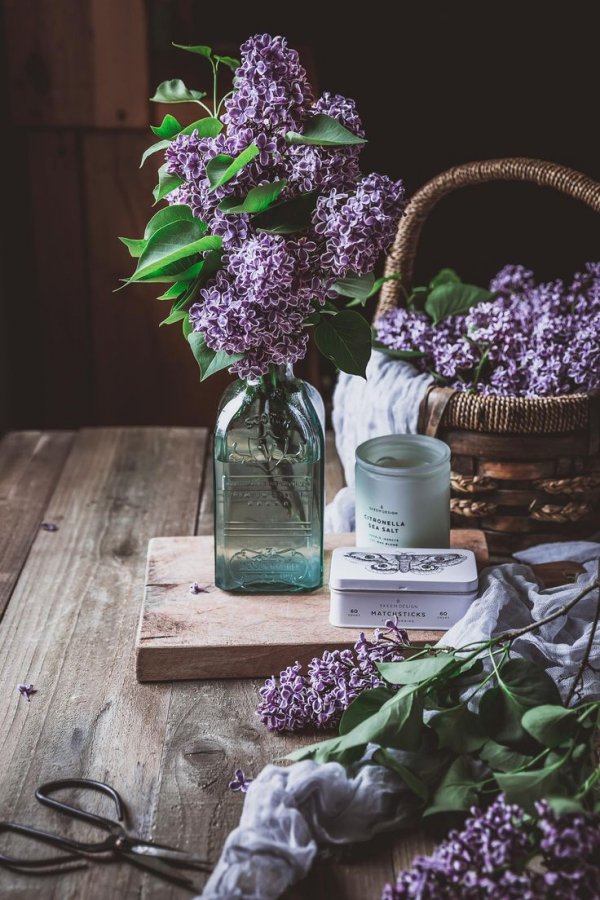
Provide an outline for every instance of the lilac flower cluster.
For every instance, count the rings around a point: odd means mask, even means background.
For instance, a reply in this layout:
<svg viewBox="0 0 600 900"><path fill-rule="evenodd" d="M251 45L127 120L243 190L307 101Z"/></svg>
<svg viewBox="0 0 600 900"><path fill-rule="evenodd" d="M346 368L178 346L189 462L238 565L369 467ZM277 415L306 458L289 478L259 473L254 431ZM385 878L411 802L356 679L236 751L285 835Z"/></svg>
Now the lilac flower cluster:
<svg viewBox="0 0 600 900"><path fill-rule="evenodd" d="M528 820L520 807L507 803L501 794L484 813L474 807L462 831L452 831L430 856L416 858L411 869L401 873L395 885L387 884L381 900L403 900L407 898L461 900L508 900L520 898L535 900L551 896L559 900L592 899L600 896L600 817L569 814L556 816L545 802L537 804L537 820ZM530 870L528 863L535 854L539 857L539 865Z"/></svg>
<svg viewBox="0 0 600 900"><path fill-rule="evenodd" d="M322 113L334 118L357 136L365 134L353 100L327 93L315 102L305 70L300 64L297 52L289 48L284 38L262 34L249 39L241 46L241 65L235 72L233 93L226 101L222 120L227 130L213 138L199 138L197 131L174 138L166 152L167 170L183 179L183 184L168 195L169 202L188 204L195 216L206 223L208 233L223 237L222 269L201 289L198 301L189 310L193 330L202 332L209 348L244 355L231 369L243 377L265 374L271 364L292 363L305 356L308 338L303 321L332 294L334 280L349 273L368 273L390 244L404 206L403 184L374 174L362 179L358 163L361 144L333 146L291 144L286 141L288 131L302 132L311 119ZM289 236L258 233L249 214L226 214L217 208L224 197L244 198L250 188L283 179L287 180L281 201L317 191L320 197L309 228ZM261 152L224 185L212 191L205 169L207 163L220 153L236 156L253 142Z"/></svg>
<svg viewBox="0 0 600 900"><path fill-rule="evenodd" d="M431 372L444 383L458 390L474 390L486 394L526 396L542 396L586 392L600 387L600 264L587 264L584 271L576 274L571 284L567 286L560 280L535 285L533 273L520 266L507 266L491 281L490 290L497 296L471 308L467 314L447 317L435 327L425 313L403 309L391 310L376 322L376 338L387 347L397 350L418 350L423 356L412 360L419 370Z"/></svg>
<svg viewBox="0 0 600 900"><path fill-rule="evenodd" d="M377 662L402 661L404 651L409 643L407 633L390 620L386 624L385 629L377 629L371 642L362 633L354 646L354 650L325 651L322 657L313 659L308 665L306 675L302 670L302 665L297 662L280 673L279 679L274 676L268 679L260 690L261 700L257 708L257 713L263 724L272 731L283 732L296 732L305 730L333 728L338 724L342 714L352 701L364 690L377 687L384 683L376 667Z"/></svg>

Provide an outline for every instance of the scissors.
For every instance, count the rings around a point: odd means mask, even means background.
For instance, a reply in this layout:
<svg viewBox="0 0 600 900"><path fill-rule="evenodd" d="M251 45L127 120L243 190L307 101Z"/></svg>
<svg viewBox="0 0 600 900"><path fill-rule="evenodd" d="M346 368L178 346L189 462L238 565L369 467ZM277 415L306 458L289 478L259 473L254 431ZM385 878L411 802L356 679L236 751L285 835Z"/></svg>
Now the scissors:
<svg viewBox="0 0 600 900"><path fill-rule="evenodd" d="M21 859L0 853L0 865L16 871L40 874L53 874L67 872L86 867L89 861L106 862L123 860L166 880L194 891L198 888L188 876L176 873L176 869L193 869L205 872L212 871L212 866L206 861L172 847L144 840L128 834L123 825L125 818L125 806L117 791L105 783L88 779L65 779L46 783L38 788L35 793L36 799L42 804L64 815L81 820L96 826L108 833L104 839L94 842L77 841L57 834L49 833L34 827L6 821L0 823L0 832L12 832L40 843L52 845L62 851L61 855ZM76 788L98 792L107 796L113 801L116 813L116 820L103 817L56 799L53 794L66 788Z"/></svg>

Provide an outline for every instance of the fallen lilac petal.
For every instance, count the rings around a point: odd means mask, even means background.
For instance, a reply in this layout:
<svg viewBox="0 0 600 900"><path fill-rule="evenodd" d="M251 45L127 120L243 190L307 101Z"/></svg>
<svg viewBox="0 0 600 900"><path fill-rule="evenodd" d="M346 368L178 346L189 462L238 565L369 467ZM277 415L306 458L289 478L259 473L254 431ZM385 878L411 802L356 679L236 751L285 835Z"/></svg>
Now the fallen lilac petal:
<svg viewBox="0 0 600 900"><path fill-rule="evenodd" d="M22 697L29 703L31 695L38 692L34 688L33 684L18 684L17 689Z"/></svg>
<svg viewBox="0 0 600 900"><path fill-rule="evenodd" d="M196 595L200 593L207 592L207 588L200 586L197 582L193 582L189 589L191 593Z"/></svg>
<svg viewBox="0 0 600 900"><path fill-rule="evenodd" d="M40 526L42 529L48 532L55 532L59 530L59 526L57 524L50 522L42 522Z"/></svg>
<svg viewBox="0 0 600 900"><path fill-rule="evenodd" d="M230 782L228 786L231 791L246 793L253 779L247 777L242 769L236 769L234 775L234 779Z"/></svg>

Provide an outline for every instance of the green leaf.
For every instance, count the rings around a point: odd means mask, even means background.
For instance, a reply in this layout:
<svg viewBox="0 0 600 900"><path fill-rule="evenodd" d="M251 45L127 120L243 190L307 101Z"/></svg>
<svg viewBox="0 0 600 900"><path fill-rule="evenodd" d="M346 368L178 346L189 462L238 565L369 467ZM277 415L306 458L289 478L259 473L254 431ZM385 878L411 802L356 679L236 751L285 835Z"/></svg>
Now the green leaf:
<svg viewBox="0 0 600 900"><path fill-rule="evenodd" d="M206 92L201 92L187 88L185 84L179 79L172 79L163 82L159 85L153 97L149 98L152 102L171 103L181 103L194 102L198 103L206 96Z"/></svg>
<svg viewBox="0 0 600 900"><path fill-rule="evenodd" d="M130 280L139 280L155 274L157 269L162 269L170 264L205 250L218 250L222 245L222 239L218 236L213 235L203 236L203 230L196 221L175 221L160 229L151 236L145 249L141 255L136 269Z"/></svg>
<svg viewBox="0 0 600 900"><path fill-rule="evenodd" d="M209 46L203 45L183 45L173 42L171 45L179 49L202 56L208 59L212 58L212 50Z"/></svg>
<svg viewBox="0 0 600 900"><path fill-rule="evenodd" d="M543 797L548 803L554 813L559 816L570 814L584 814L587 812L579 801L567 797L549 796Z"/></svg>
<svg viewBox="0 0 600 900"><path fill-rule="evenodd" d="M211 187L211 191L223 185L233 178L239 171L258 155L259 150L256 144L252 143L236 157L232 157L226 154L219 154L208 162L206 166L206 173Z"/></svg>
<svg viewBox="0 0 600 900"><path fill-rule="evenodd" d="M293 761L300 761L306 759L315 759L318 755L322 762L326 761L329 754L338 746L340 738L336 736L327 740L307 745L302 746L286 755L285 759Z"/></svg>
<svg viewBox="0 0 600 900"><path fill-rule="evenodd" d="M560 697L557 687L545 670L531 662L520 659L510 659L500 669L500 681L499 686L486 691L480 700L479 713L482 724L488 735L499 743L519 749L520 745L531 743L531 738L522 727L521 720L525 711L541 704L561 705Z"/></svg>
<svg viewBox="0 0 600 900"><path fill-rule="evenodd" d="M341 735L348 733L357 725L362 721L377 712L385 702L389 700L392 695L388 689L383 686L364 691L356 697L344 712L340 722L339 731Z"/></svg>
<svg viewBox="0 0 600 900"><path fill-rule="evenodd" d="M181 130L181 125L177 119L169 113L163 119L163 121L160 126L150 126L153 133L158 137L166 139L170 139L176 136Z"/></svg>
<svg viewBox="0 0 600 900"><path fill-rule="evenodd" d="M203 269L205 264L203 259L199 259L199 254L195 254L194 256L182 259L153 271L151 275L145 276L141 278L133 278L127 279L127 283L163 283L191 281L195 279Z"/></svg>
<svg viewBox="0 0 600 900"><path fill-rule="evenodd" d="M333 289L336 290L339 295L352 298L360 299L365 301L371 296L375 280L373 272L363 275L350 275L337 280L333 285Z"/></svg>
<svg viewBox="0 0 600 900"><path fill-rule="evenodd" d="M224 65L228 67L234 71L241 65L240 60L229 56L225 56L215 55L215 60L219 63Z"/></svg>
<svg viewBox="0 0 600 900"><path fill-rule="evenodd" d="M316 206L317 198L316 192L306 193L292 199L282 202L255 216L252 221L257 230L273 234L290 234L307 229L312 224L312 215Z"/></svg>
<svg viewBox="0 0 600 900"><path fill-rule="evenodd" d="M375 743L385 747L413 751L419 748L423 728L422 717L422 706L419 698L412 688L403 688L380 707L376 713L358 723L351 731L340 737L338 747L343 751L359 747L364 748L369 743Z"/></svg>
<svg viewBox="0 0 600 900"><path fill-rule="evenodd" d="M144 152L142 156L140 164L140 168L143 166L147 158L157 152L164 149L170 145L170 140L162 140L148 147Z"/></svg>
<svg viewBox="0 0 600 900"><path fill-rule="evenodd" d="M479 752L479 756L492 770L499 771L509 771L523 767L531 760L531 757L511 750L493 740L487 740Z"/></svg>
<svg viewBox="0 0 600 900"><path fill-rule="evenodd" d="M443 268L438 274L433 277L429 284L429 289L431 290L443 284L456 284L461 283L461 280L457 273L452 269L448 268Z"/></svg>
<svg viewBox="0 0 600 900"><path fill-rule="evenodd" d="M435 715L428 721L428 725L436 732L440 747L447 747L457 754L476 752L485 744L486 738L477 715L469 710L466 706L462 704L454 708L447 710Z"/></svg>
<svg viewBox="0 0 600 900"><path fill-rule="evenodd" d="M276 200L287 185L287 180L283 179L278 181L261 185L250 190L246 196L241 202L239 198L228 197L221 201L218 208L223 212L230 214L233 213L259 213L268 208Z"/></svg>
<svg viewBox="0 0 600 900"><path fill-rule="evenodd" d="M128 249L131 257L136 258L140 256L146 245L146 241L143 239L131 239L123 237L119 237L119 239Z"/></svg>
<svg viewBox="0 0 600 900"><path fill-rule="evenodd" d="M186 291L190 284L183 282L176 282L157 298L159 300L175 300Z"/></svg>
<svg viewBox="0 0 600 900"><path fill-rule="evenodd" d="M522 715L521 723L523 728L543 746L551 748L555 747L572 737L577 725L575 711L562 706L545 704L528 710Z"/></svg>
<svg viewBox="0 0 600 900"><path fill-rule="evenodd" d="M406 766L400 763L393 755L383 748L378 748L373 755L372 759L376 764L384 766L390 769L398 774L413 793L426 803L429 796L429 791L425 783Z"/></svg>
<svg viewBox="0 0 600 900"><path fill-rule="evenodd" d="M192 333L193 326L188 317L182 320L182 331L183 335L186 340L188 339L190 333Z"/></svg>
<svg viewBox="0 0 600 900"><path fill-rule="evenodd" d="M412 290L407 300L407 305L410 310L424 310L426 300L429 293L429 288L420 286L412 289Z"/></svg>
<svg viewBox="0 0 600 900"><path fill-rule="evenodd" d="M568 786L560 772L559 765L555 764L538 770L512 773L495 773L495 778L500 789L504 793L508 803L517 803L527 812L533 812L535 808L535 802L543 799L549 795L559 796L568 790Z"/></svg>
<svg viewBox="0 0 600 900"><path fill-rule="evenodd" d="M422 816L426 817L441 813L468 811L472 805L477 802L479 785L473 778L468 760L465 756L458 756L450 766L434 794L431 805L425 811Z"/></svg>
<svg viewBox="0 0 600 900"><path fill-rule="evenodd" d="M156 203L158 202L182 184L184 180L180 177L167 171L167 167L165 163L158 171L159 175L159 182L152 192Z"/></svg>
<svg viewBox="0 0 600 900"><path fill-rule="evenodd" d="M286 135L286 141L291 144L334 146L353 145L366 143L366 139L355 135L334 118L320 112L306 123L302 134L290 131Z"/></svg>
<svg viewBox="0 0 600 900"><path fill-rule="evenodd" d="M393 358L404 360L409 360L419 358L425 356L424 352L409 349L407 350L399 350L390 348L378 341L374 341L373 348L380 351Z"/></svg>
<svg viewBox="0 0 600 900"><path fill-rule="evenodd" d="M439 285L431 290L425 303L425 310L433 320L434 324L438 324L443 319L448 316L467 312L472 307L484 301L490 300L494 294L478 286L459 283L447 282Z"/></svg>
<svg viewBox="0 0 600 900"><path fill-rule="evenodd" d="M332 360L339 370L366 378L366 367L371 355L372 333L368 322L359 314L349 310L343 310L336 315L323 318L315 329L315 339L317 347L323 355Z"/></svg>
<svg viewBox="0 0 600 900"><path fill-rule="evenodd" d="M182 320L188 317L188 312L184 309L180 309L178 310L174 307L171 311L168 317L163 320L159 323L159 327L166 325L170 325Z"/></svg>
<svg viewBox="0 0 600 900"><path fill-rule="evenodd" d="M364 307L366 305L366 301L380 290L383 284L394 279L398 281L402 280L400 275L394 274L381 277L375 280L369 293L364 297L357 297L346 304L346 308L360 306Z"/></svg>
<svg viewBox="0 0 600 900"><path fill-rule="evenodd" d="M377 668L386 682L393 684L417 684L425 680L438 675L456 662L453 653L444 653L437 655L413 660L409 659L399 662L391 662L377 663Z"/></svg>
<svg viewBox="0 0 600 900"><path fill-rule="evenodd" d="M216 351L211 349L206 345L204 337L201 333L192 331L188 336L188 340L194 356L200 368L200 380L204 381L213 374L232 365L244 356L244 353L228 354L222 351Z"/></svg>
<svg viewBox="0 0 600 900"><path fill-rule="evenodd" d="M182 129L177 133L189 135L197 131L199 138L208 137L215 137L223 130L223 125L219 119L211 116L206 116L193 122Z"/></svg>
<svg viewBox="0 0 600 900"><path fill-rule="evenodd" d="M145 228L144 237L147 241L157 230L175 221L194 221L194 217L189 206L181 204L175 204L166 207L160 210L150 219ZM199 224L206 230L206 226L203 222Z"/></svg>

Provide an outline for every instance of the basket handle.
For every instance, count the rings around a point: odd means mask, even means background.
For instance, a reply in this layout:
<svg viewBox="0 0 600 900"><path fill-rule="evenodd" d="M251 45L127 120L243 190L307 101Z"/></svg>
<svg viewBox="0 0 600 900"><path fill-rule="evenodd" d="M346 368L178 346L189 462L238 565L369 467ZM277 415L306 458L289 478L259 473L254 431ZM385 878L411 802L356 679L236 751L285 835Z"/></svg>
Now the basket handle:
<svg viewBox="0 0 600 900"><path fill-rule="evenodd" d="M495 181L520 181L550 187L583 202L600 213L600 184L589 177L571 168L547 161L524 158L506 158L472 162L453 167L430 180L413 195L405 215L400 221L395 241L386 261L385 275L400 274L406 287L410 284L417 247L423 225L434 206L446 195L461 187ZM400 291L399 281L392 280L385 283L382 287L375 317L399 305Z"/></svg>

